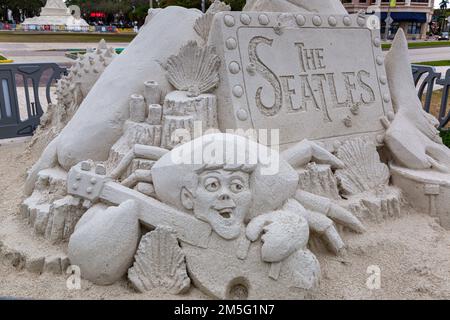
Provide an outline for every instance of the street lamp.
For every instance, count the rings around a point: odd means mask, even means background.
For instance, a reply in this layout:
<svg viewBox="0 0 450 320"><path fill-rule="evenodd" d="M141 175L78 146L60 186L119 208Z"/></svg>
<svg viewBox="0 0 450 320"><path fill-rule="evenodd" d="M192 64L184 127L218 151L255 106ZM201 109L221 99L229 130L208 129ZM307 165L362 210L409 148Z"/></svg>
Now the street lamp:
<svg viewBox="0 0 450 320"><path fill-rule="evenodd" d="M444 30L445 31L446 13L447 8L449 0L444 0L438 5L440 6L442 21L441 30L441 34Z"/></svg>
<svg viewBox="0 0 450 320"><path fill-rule="evenodd" d="M395 7L396 5L396 0L390 0L389 6L388 9L387 16L385 20L385 40L388 40L389 32L390 30L390 26L393 22L394 21L391 16L391 7Z"/></svg>

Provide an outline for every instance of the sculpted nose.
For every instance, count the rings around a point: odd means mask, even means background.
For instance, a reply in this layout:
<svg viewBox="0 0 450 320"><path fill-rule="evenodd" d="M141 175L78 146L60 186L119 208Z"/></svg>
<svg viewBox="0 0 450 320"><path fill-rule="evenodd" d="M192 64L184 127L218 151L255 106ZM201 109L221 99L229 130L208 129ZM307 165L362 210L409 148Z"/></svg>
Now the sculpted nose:
<svg viewBox="0 0 450 320"><path fill-rule="evenodd" d="M224 201L229 200L231 199L229 195L225 193L226 194L223 194L219 196L219 200L220 200Z"/></svg>

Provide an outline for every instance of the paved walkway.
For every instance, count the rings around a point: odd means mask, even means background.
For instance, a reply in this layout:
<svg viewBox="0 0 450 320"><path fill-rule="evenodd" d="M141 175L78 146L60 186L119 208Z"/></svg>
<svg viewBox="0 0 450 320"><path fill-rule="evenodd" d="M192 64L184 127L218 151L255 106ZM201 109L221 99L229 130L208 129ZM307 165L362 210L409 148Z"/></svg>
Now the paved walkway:
<svg viewBox="0 0 450 320"><path fill-rule="evenodd" d="M0 52L9 58L19 63L34 62L45 62L68 63L74 62L72 59L65 57L66 49L86 49L94 47L98 44L95 43L0 43ZM437 48L409 49L410 58L412 62L418 62L442 60L450 60L450 47L439 47ZM129 43L107 43L115 48L125 48Z"/></svg>
<svg viewBox="0 0 450 320"><path fill-rule="evenodd" d="M20 112L21 120L24 120L28 118L26 103L26 96L24 87L17 87L17 94ZM46 96L45 87L41 86L38 93L39 101L44 112L46 111L48 106L48 102ZM56 87L52 86L50 90L50 97L52 102L55 103L57 102L56 95L55 90L56 92ZM34 102L33 88L29 88L30 103Z"/></svg>
<svg viewBox="0 0 450 320"><path fill-rule="evenodd" d="M440 60L450 60L450 47L438 47L436 48L411 49L409 50L410 60L413 62L437 61Z"/></svg>
<svg viewBox="0 0 450 320"><path fill-rule="evenodd" d="M96 47L97 43L0 43L0 52L8 58L13 60L18 63L28 63L47 62L64 63L68 64L73 63L74 60L66 57L65 54L68 49L86 49ZM108 43L108 45L117 48L125 48L129 43Z"/></svg>

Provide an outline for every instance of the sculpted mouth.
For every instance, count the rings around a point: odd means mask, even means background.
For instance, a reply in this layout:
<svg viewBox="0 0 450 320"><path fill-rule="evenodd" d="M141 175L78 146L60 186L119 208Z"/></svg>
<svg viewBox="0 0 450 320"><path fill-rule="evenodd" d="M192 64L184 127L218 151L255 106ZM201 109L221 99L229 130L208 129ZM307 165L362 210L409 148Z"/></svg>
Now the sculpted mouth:
<svg viewBox="0 0 450 320"><path fill-rule="evenodd" d="M228 219L232 217L233 211L231 208L223 208L225 209L217 210L219 214L220 214L222 218Z"/></svg>

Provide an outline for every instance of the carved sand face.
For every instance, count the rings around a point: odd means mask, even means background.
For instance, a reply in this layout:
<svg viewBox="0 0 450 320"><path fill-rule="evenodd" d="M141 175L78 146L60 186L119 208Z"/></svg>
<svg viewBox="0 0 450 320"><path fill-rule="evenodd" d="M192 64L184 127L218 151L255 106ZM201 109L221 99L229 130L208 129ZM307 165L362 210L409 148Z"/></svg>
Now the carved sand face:
<svg viewBox="0 0 450 320"><path fill-rule="evenodd" d="M207 170L200 174L193 201L193 209L195 216L199 219L209 223L215 232L225 239L234 239L240 234L244 219L249 209L252 199L252 195L249 182L250 178L250 174L240 171L228 171L220 169L218 170Z"/></svg>

